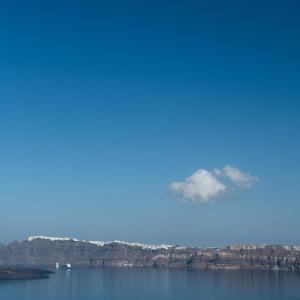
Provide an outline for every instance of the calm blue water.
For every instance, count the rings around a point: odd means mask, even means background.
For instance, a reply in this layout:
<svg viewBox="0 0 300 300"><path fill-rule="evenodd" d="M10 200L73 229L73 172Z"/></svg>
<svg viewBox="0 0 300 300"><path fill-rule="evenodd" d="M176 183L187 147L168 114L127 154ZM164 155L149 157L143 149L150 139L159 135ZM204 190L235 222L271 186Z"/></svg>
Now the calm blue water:
<svg viewBox="0 0 300 300"><path fill-rule="evenodd" d="M252 300L273 299L300 299L300 273L252 271L236 271L218 272L183 270L154 269L150 268L134 269L100 268L98 269L73 269L69 271L59 271L48 279L25 281L0 281L0 300L7 300L93 300L100 299L111 300L116 299L129 300L152 300L168 299L173 300L214 299L237 300L246 299Z"/></svg>

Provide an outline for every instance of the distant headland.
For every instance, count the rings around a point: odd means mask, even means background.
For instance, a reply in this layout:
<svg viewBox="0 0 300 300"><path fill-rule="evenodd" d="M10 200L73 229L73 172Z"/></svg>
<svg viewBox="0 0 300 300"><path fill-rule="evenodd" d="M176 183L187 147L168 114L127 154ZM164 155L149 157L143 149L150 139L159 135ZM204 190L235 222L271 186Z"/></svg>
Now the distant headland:
<svg viewBox="0 0 300 300"><path fill-rule="evenodd" d="M112 241L108 242L80 240L72 238L51 237L41 236L32 236L21 242L16 241L6 245L0 245L0 265L36 266L43 265L55 266L56 263L63 264L72 264L72 266L94 266L103 267L107 266L116 267L156 267L213 270L237 270L248 269L271 270L283 270L300 271L300 246L267 245L265 244L249 244L231 245L223 248L215 247L190 247L170 245L160 245L136 243L132 243L121 241Z"/></svg>
<svg viewBox="0 0 300 300"><path fill-rule="evenodd" d="M53 272L41 269L32 268L14 267L0 267L0 280L12 280L33 279L37 279L48 278L50 274L54 273Z"/></svg>

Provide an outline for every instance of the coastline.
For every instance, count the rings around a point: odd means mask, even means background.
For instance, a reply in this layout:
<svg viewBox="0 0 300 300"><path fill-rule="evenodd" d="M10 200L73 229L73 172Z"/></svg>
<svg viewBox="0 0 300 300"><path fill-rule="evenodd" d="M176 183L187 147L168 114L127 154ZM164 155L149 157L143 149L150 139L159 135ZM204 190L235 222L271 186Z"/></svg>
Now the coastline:
<svg viewBox="0 0 300 300"><path fill-rule="evenodd" d="M97 267L123 267L121 268L140 267L172 268L183 269L210 270L269 270L300 271L300 251L299 246L268 245L264 244L255 245L251 244L233 245L221 248L189 247L166 245L159 245L123 242L125 241L100 242L81 240L68 238L39 237L31 237L21 242L13 242L5 246L1 245L0 250L0 265L39 266L53 266L57 263L62 265L67 264L74 266Z"/></svg>

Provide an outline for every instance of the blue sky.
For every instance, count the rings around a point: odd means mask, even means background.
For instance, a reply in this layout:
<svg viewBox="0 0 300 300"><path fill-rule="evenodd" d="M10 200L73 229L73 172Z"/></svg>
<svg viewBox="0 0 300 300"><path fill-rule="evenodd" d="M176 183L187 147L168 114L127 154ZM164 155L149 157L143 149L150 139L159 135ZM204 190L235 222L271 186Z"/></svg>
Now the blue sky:
<svg viewBox="0 0 300 300"><path fill-rule="evenodd" d="M300 5L295 1L184 1L97 1L11 1L0 6L0 105L0 240L6 242L37 234L104 240L121 239L132 241L173 243L195 245L224 245L235 242L258 242L292 244L300 244L296 231L299 227L300 105L299 71L300 63ZM259 182L224 199L202 203L191 201L182 202L170 189L171 182L183 181L199 169L221 169L228 164L259 178Z"/></svg>

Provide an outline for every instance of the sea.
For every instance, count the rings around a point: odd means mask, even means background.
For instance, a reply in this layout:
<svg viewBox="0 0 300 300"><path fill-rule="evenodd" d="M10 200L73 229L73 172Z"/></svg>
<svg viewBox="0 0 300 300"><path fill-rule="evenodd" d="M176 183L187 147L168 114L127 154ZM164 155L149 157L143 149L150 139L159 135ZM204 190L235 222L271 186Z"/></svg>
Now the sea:
<svg viewBox="0 0 300 300"><path fill-rule="evenodd" d="M206 271L156 268L108 268L74 268L70 270L59 270L47 279L8 281L0 281L0 300L98 300L102 299L109 300L191 300L197 299L212 300L270 300L300 300L300 273L280 271Z"/></svg>

